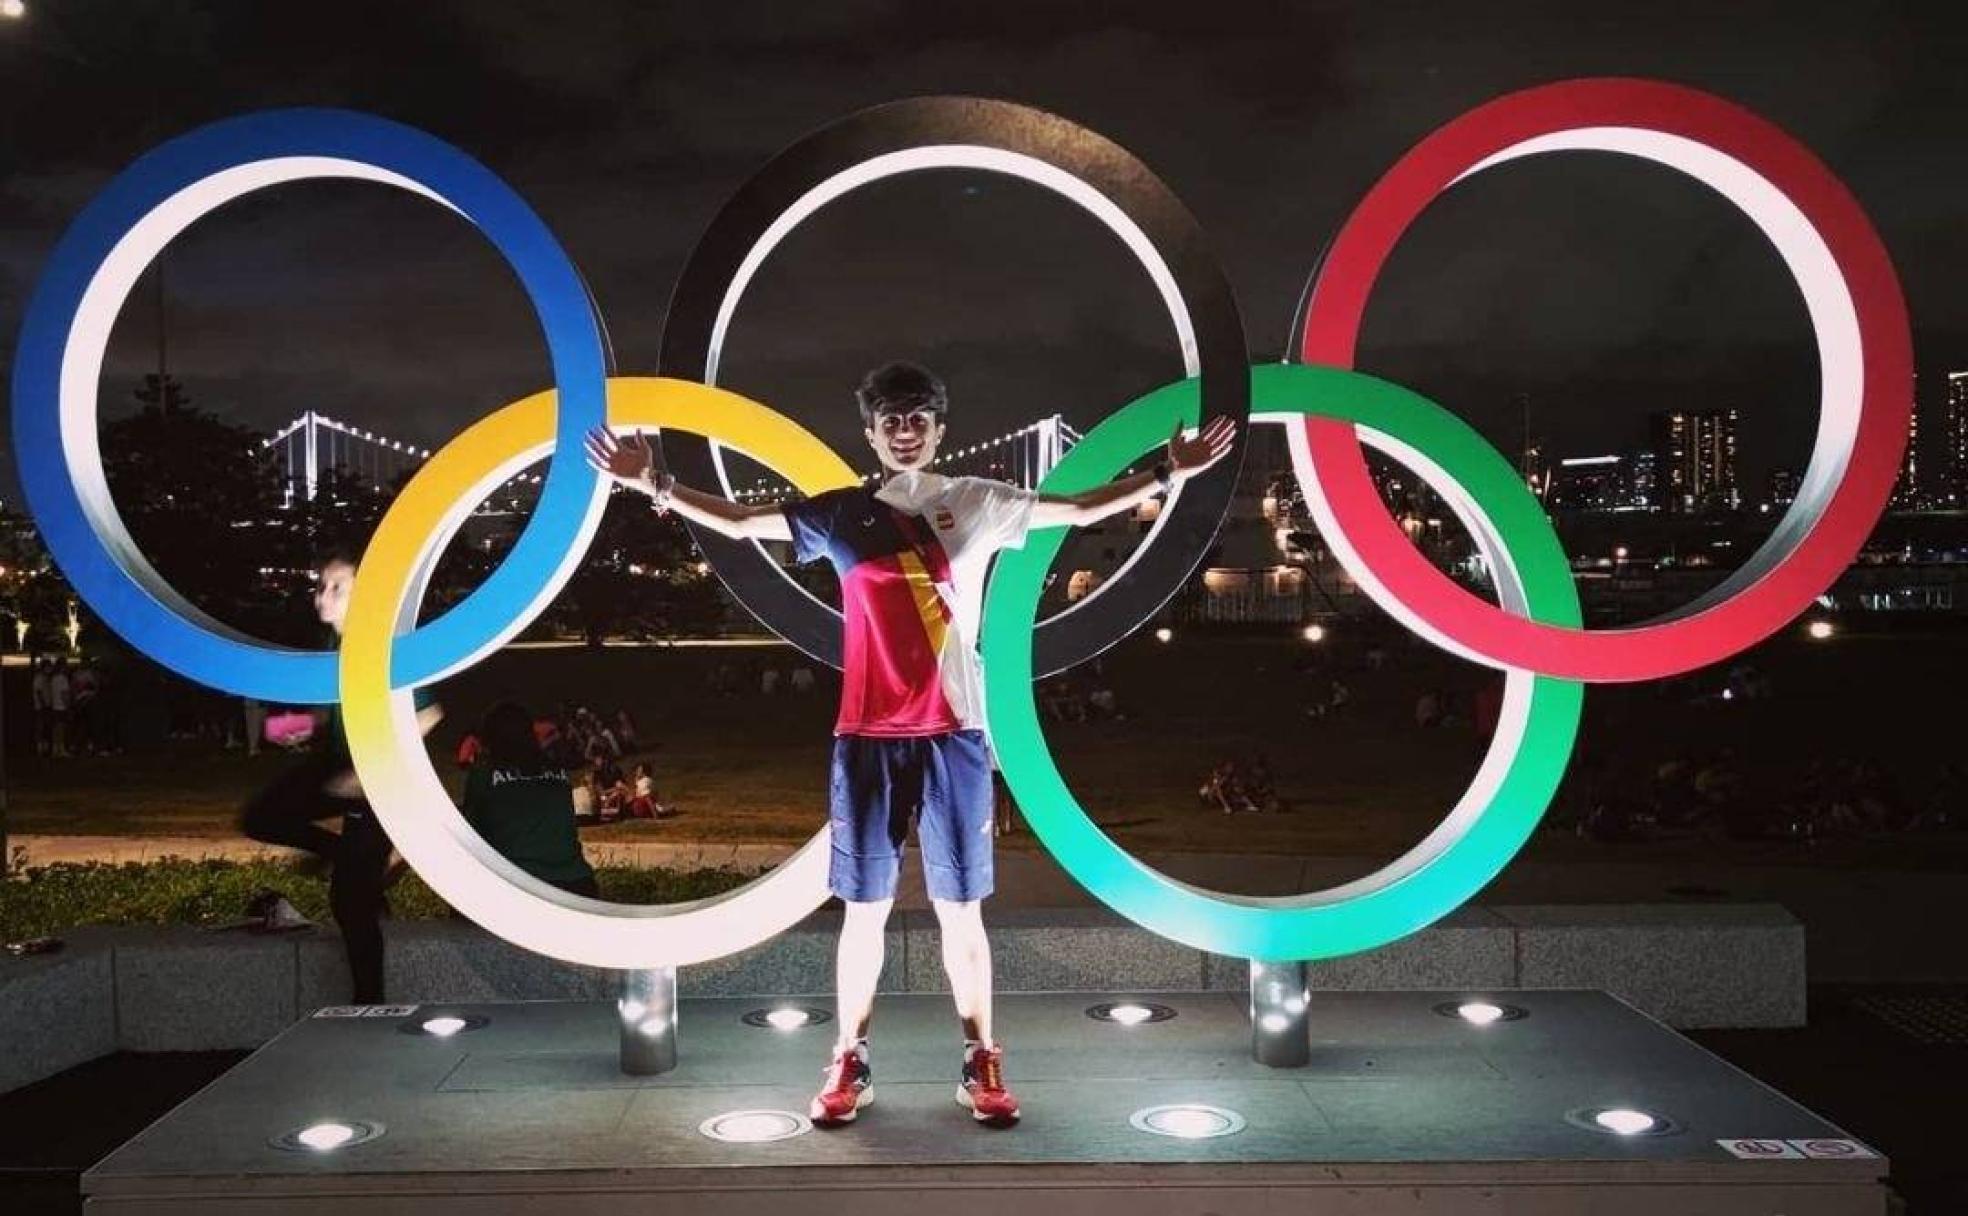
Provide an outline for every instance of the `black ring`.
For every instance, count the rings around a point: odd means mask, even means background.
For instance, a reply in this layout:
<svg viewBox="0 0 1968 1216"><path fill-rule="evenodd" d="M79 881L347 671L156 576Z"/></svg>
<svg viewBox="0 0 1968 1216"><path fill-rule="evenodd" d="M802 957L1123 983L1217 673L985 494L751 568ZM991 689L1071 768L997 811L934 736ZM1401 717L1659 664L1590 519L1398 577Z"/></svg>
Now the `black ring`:
<svg viewBox="0 0 1968 1216"><path fill-rule="evenodd" d="M664 324L657 367L663 375L706 381L717 316L739 268L768 229L809 191L872 158L922 147L959 144L1019 154L1075 176L1102 195L1139 228L1166 267L1186 307L1194 334L1204 417L1226 416L1239 427L1232 455L1181 489L1145 551L1081 607L1061 613L1035 626L1034 672L1043 678L1095 657L1145 623L1176 593L1205 557L1228 511L1246 451L1249 410L1248 357L1242 323L1227 277L1206 246L1201 226L1162 180L1120 145L1078 124L1041 110L998 100L936 95L890 103L852 114L798 141L770 161L724 205L683 264ZM757 547L690 525L694 540L728 590L766 626L818 661L839 667L842 639L839 615L801 590ZM699 435L665 431L656 438L671 470L688 486L718 485L711 443Z"/></svg>

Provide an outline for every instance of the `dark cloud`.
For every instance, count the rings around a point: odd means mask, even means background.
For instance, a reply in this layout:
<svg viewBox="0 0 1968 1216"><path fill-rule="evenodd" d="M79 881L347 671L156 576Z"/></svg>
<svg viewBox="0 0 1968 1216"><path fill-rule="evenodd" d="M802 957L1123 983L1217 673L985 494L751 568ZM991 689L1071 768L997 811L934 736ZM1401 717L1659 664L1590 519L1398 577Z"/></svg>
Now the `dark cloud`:
<svg viewBox="0 0 1968 1216"><path fill-rule="evenodd" d="M720 202L775 151L834 116L903 95L949 92L1002 96L1058 111L1119 140L1163 174L1201 218L1239 291L1254 355L1274 358L1322 241L1386 164L1435 126L1500 92L1570 75L1649 74L1709 88L1753 107L1801 137L1847 180L1879 225L1903 272L1925 368L1968 365L1968 262L1958 220L1968 172L1957 149L1968 106L1963 37L1941 6L1902 4L1188 4L644 3L197 4L179 0L32 0L29 21L0 29L9 106L0 119L0 333L13 334L27 290L64 223L116 169L159 140L213 118L265 106L332 103L420 125L480 156L537 207L592 283L626 371L649 370L677 266ZM1368 365L1433 393L1505 444L1518 442L1517 393L1531 393L1539 431L1565 449L1620 443L1661 404L1739 404L1751 471L1802 459L1816 403L1815 366L1797 294L1754 229L1696 185L1610 158L1547 158L1466 182L1427 213L1393 260L1368 317ZM838 442L852 435L843 392L863 363L899 352L935 360L953 380L980 433L1057 408L1085 421L1176 371L1166 320L1142 276L1090 220L1020 184L944 176L872 188L796 233L752 290L732 336L730 381L810 418ZM456 218L378 187L314 184L243 201L193 228L168 255L170 362L199 399L260 427L312 406L425 444L546 381L545 359L523 300L500 261ZM104 386L106 409L155 361L155 309L146 284L118 323Z"/></svg>

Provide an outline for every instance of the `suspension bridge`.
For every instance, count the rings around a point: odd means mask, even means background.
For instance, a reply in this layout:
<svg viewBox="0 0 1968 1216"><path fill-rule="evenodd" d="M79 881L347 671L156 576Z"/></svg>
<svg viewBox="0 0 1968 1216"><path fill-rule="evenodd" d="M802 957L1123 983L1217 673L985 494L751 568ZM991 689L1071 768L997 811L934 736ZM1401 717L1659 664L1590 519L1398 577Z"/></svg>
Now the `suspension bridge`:
<svg viewBox="0 0 1968 1216"><path fill-rule="evenodd" d="M330 476L387 491L431 456L432 450L309 410L294 418L260 443L264 454L280 462L286 505L313 501ZM1030 489L1035 487L1083 436L1056 413L985 441L955 448L938 457L932 466L946 475L991 477ZM780 478L762 477L736 492L740 500L750 502L777 501L796 496L794 489ZM522 474L509 481L500 496L508 497L540 484L540 474ZM881 474L871 473L863 480L875 481Z"/></svg>

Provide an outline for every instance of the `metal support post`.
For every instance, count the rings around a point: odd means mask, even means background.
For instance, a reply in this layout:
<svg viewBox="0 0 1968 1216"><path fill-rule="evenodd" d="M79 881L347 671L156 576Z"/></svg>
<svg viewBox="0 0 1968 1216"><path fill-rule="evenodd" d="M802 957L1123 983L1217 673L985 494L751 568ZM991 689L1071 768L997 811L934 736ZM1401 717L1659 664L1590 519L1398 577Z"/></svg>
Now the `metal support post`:
<svg viewBox="0 0 1968 1216"><path fill-rule="evenodd" d="M1307 964L1303 962L1264 962L1252 960L1250 964L1250 1011L1253 1058L1261 1064L1276 1068L1304 1067L1310 1060L1308 1012L1309 985Z"/></svg>
<svg viewBox="0 0 1968 1216"><path fill-rule="evenodd" d="M618 1001L620 1028L620 1066L623 1073L630 1075L655 1075L673 1070L677 1063L677 1008L675 967L665 967L622 972L622 993Z"/></svg>

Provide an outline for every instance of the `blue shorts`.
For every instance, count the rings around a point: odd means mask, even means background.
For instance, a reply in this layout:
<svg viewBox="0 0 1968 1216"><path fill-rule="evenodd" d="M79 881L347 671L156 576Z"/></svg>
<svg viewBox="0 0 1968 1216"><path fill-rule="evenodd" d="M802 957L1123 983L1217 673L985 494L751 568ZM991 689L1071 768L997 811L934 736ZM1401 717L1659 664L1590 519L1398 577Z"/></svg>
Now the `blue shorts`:
<svg viewBox="0 0 1968 1216"><path fill-rule="evenodd" d="M829 889L843 900L870 903L895 896L909 826L915 820L929 897L936 900L964 902L982 899L993 891L993 780L989 748L982 730L966 730L933 736L892 738L844 735L834 740L830 786L831 863Z"/></svg>

